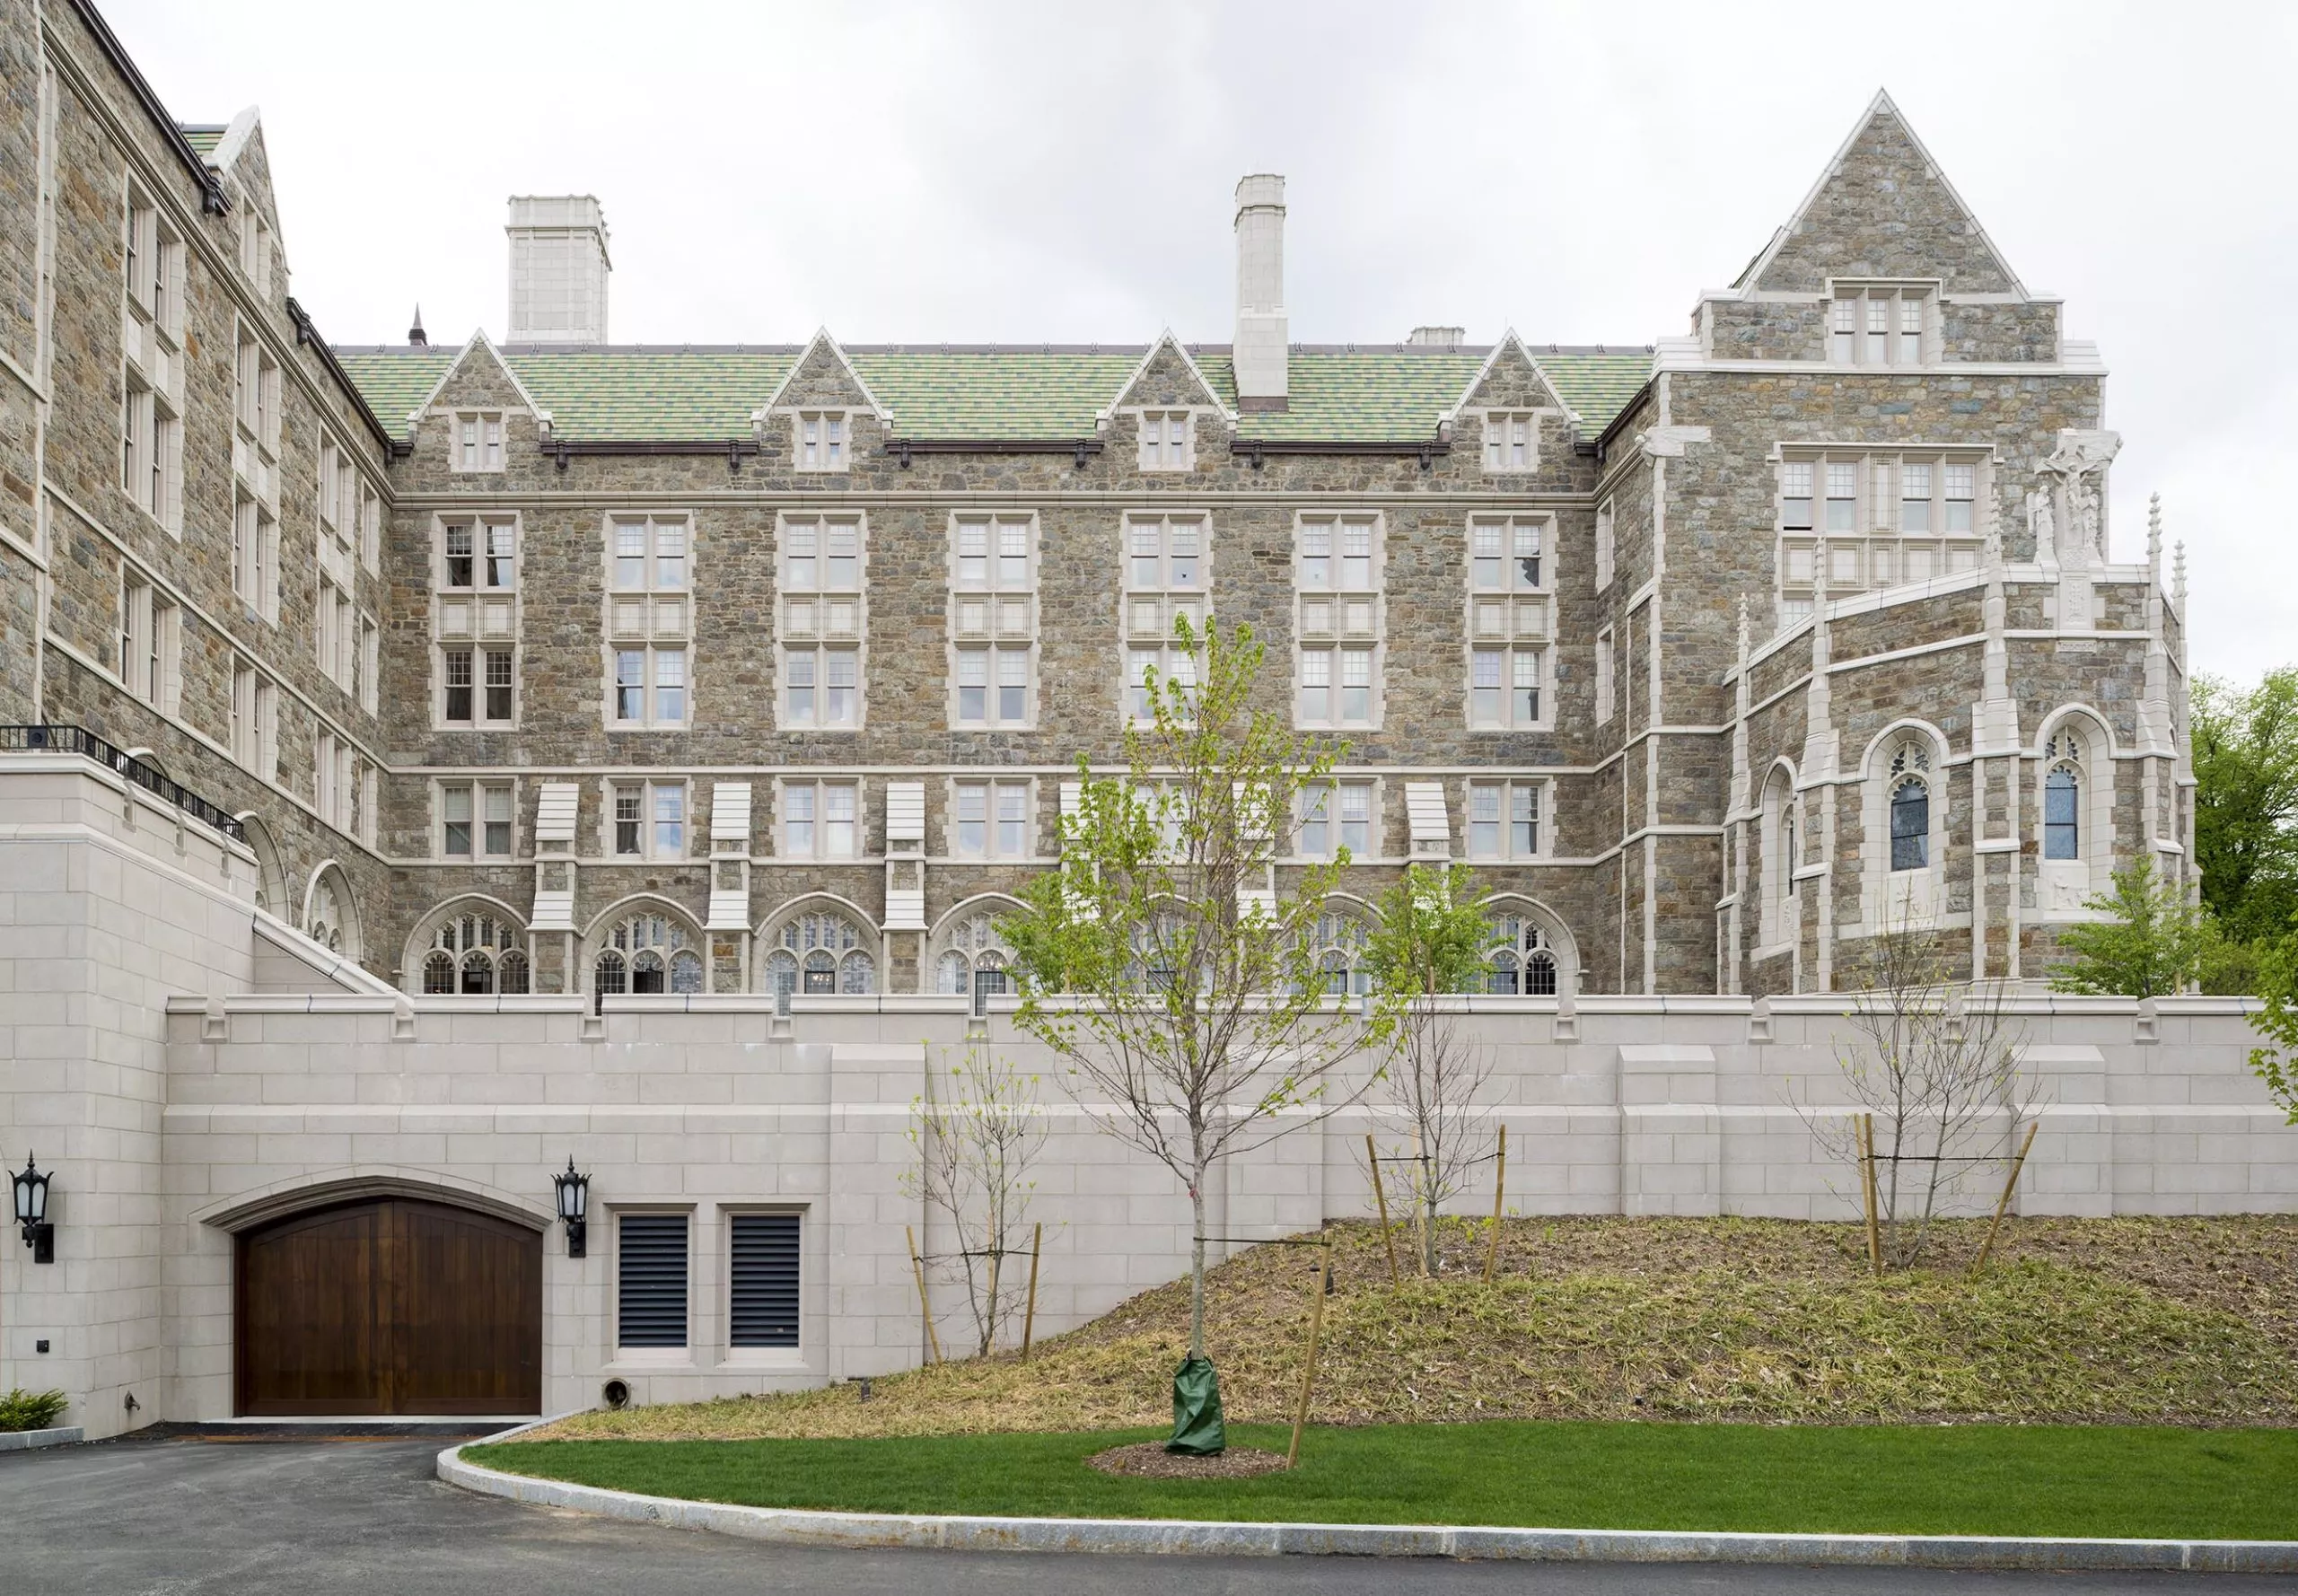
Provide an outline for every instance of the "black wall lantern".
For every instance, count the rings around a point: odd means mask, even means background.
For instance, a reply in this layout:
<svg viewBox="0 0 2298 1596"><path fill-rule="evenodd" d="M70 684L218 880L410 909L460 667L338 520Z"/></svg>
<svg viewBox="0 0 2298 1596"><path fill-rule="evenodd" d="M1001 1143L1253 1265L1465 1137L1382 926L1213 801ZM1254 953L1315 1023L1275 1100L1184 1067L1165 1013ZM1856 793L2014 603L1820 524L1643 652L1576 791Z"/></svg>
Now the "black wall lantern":
<svg viewBox="0 0 2298 1596"><path fill-rule="evenodd" d="M557 1215L566 1223L567 1241L567 1257L583 1258L586 1254L586 1227L588 1174L577 1173L571 1155L566 1171L553 1177L557 1190Z"/></svg>
<svg viewBox="0 0 2298 1596"><path fill-rule="evenodd" d="M34 1264L52 1264L54 1260L53 1224L45 1218L51 1173L39 1172L29 1152L25 1168L13 1176L15 1219L22 1228L24 1242L32 1249Z"/></svg>

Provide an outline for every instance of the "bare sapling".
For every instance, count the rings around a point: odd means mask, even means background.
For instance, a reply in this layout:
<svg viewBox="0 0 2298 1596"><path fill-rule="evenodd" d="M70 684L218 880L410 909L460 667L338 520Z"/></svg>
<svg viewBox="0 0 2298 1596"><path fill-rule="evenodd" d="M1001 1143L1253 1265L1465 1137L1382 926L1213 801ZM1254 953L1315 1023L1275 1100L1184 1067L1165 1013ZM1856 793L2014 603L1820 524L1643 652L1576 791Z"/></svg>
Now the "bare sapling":
<svg viewBox="0 0 2298 1596"><path fill-rule="evenodd" d="M958 1284L978 1355L988 1355L1024 1310L1022 1285L1032 1258L1030 1211L1035 1183L1032 1172L1048 1129L1035 1094L1036 1081L984 1042L973 1042L954 1064L944 1048L939 1069L929 1072L925 1090L914 1102L909 1132L914 1162L902 1177L905 1192L925 1203L951 1239L952 1251L934 1258L934 1275Z"/></svg>

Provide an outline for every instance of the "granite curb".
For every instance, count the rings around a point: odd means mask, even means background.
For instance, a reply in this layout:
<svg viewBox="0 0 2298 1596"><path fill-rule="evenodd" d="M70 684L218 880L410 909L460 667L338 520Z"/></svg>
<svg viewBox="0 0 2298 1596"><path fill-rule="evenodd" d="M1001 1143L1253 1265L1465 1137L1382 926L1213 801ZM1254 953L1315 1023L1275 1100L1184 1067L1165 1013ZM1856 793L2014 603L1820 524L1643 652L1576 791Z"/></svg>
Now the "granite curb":
<svg viewBox="0 0 2298 1596"><path fill-rule="evenodd" d="M1983 1570L2298 1573L2298 1542L1881 1535L1784 1534L1487 1527L1068 1519L848 1513L750 1507L646 1495L508 1473L465 1461L459 1444L438 1454L436 1474L446 1483L515 1501L787 1545L1122 1554L1439 1557L1451 1559L1899 1566ZM537 1425L489 1438L503 1441Z"/></svg>
<svg viewBox="0 0 2298 1596"><path fill-rule="evenodd" d="M0 1452L79 1443L85 1438L82 1426L59 1426L29 1431L0 1432Z"/></svg>

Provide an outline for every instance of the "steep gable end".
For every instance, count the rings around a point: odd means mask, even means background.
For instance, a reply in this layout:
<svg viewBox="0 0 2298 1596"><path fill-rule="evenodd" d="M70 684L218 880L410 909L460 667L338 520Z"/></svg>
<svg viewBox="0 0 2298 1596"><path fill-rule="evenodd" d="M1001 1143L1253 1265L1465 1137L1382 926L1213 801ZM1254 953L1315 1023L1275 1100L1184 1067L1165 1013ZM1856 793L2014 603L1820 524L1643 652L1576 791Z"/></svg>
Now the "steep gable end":
<svg viewBox="0 0 2298 1596"><path fill-rule="evenodd" d="M417 408L417 416L432 409L522 409L547 421L549 413L537 403L516 374L513 373L483 331L476 332Z"/></svg>
<svg viewBox="0 0 2298 1596"><path fill-rule="evenodd" d="M827 328L818 330L758 414L761 418L767 413L815 407L864 411L890 425L890 417Z"/></svg>
<svg viewBox="0 0 2298 1596"><path fill-rule="evenodd" d="M1455 413L1492 408L1518 409L1554 409L1569 411L1520 337L1512 328L1495 344L1459 401Z"/></svg>
<svg viewBox="0 0 2298 1596"><path fill-rule="evenodd" d="M1134 408L1209 408L1227 412L1229 408L1215 392L1201 369L1169 329L1161 334L1110 404L1110 411Z"/></svg>
<svg viewBox="0 0 2298 1596"><path fill-rule="evenodd" d="M1880 94L1804 201L1742 280L1759 292L1823 293L1830 277L1941 279L1947 293L2025 294L2016 277L1887 94Z"/></svg>

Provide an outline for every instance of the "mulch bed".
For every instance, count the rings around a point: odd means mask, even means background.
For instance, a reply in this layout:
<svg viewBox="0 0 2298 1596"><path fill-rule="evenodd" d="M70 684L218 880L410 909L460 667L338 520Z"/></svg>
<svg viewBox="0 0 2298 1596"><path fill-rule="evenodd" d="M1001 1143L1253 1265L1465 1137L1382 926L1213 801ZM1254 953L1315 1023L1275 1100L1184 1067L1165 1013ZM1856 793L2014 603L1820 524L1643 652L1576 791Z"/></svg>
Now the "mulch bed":
<svg viewBox="0 0 2298 1596"><path fill-rule="evenodd" d="M1288 1467L1285 1457L1253 1448L1232 1447L1213 1457L1168 1453L1161 1443L1151 1442L1110 1449L1086 1459L1088 1466L1106 1474L1135 1478L1198 1479L1241 1478L1283 1471Z"/></svg>

